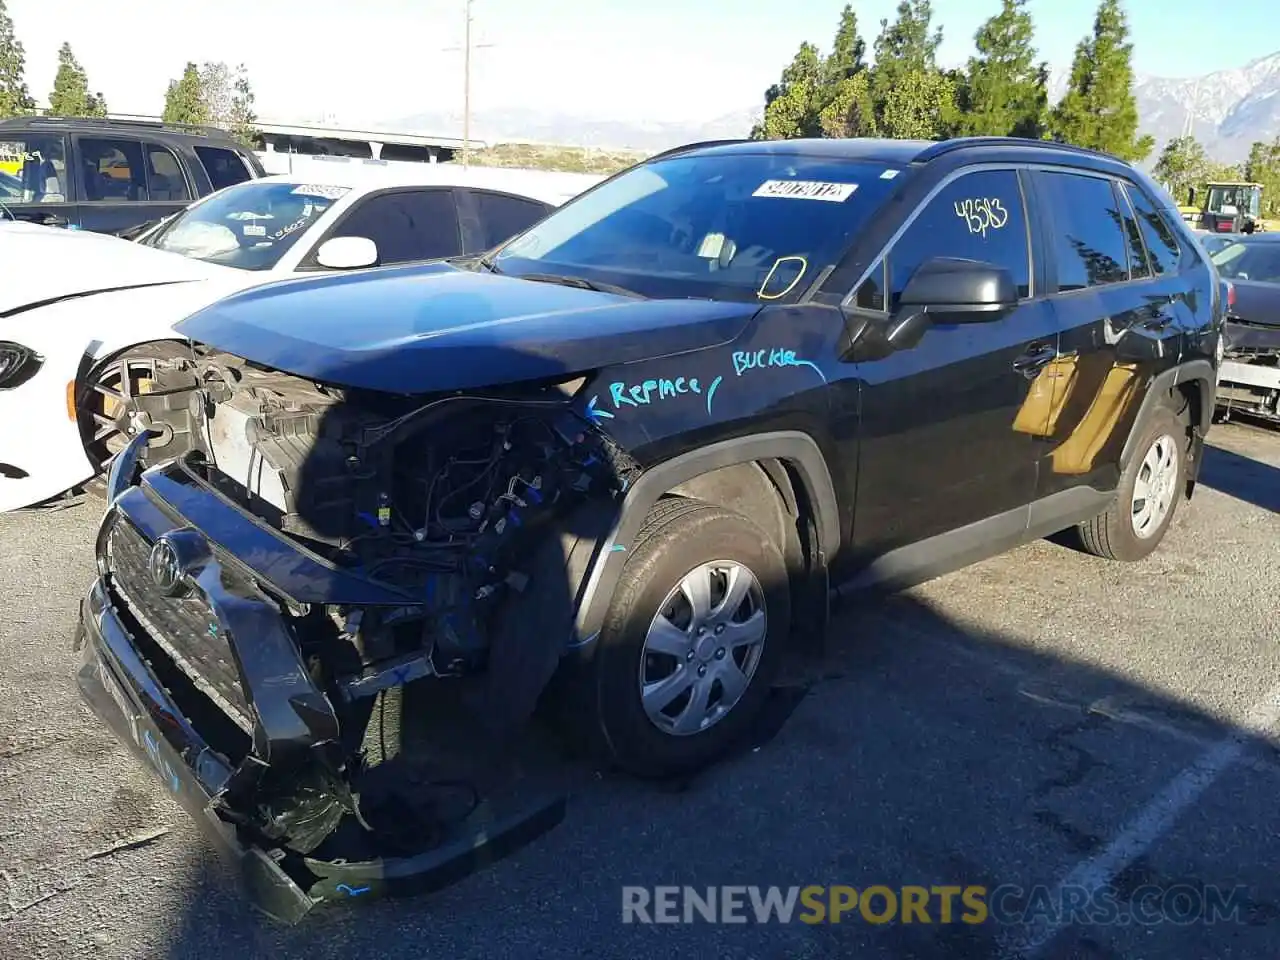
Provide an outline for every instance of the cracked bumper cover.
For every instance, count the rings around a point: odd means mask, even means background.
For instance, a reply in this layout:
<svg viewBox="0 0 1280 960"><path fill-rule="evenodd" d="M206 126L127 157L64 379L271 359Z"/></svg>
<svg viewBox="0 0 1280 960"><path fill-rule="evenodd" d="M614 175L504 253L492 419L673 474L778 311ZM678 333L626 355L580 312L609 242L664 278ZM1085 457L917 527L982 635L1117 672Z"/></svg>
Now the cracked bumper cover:
<svg viewBox="0 0 1280 960"><path fill-rule="evenodd" d="M111 571L111 533L122 523L147 546L161 534L191 526L192 518L156 493L172 464L149 472L138 486L129 485L123 471L112 470L111 501L98 540L99 577L83 603L75 643L84 649L77 682L88 706L140 760L153 769L162 783L236 867L255 906L276 919L291 923L326 901L428 891L444 887L535 839L564 818L563 796L488 798L464 821L448 829L439 843L413 856L326 859L280 845L238 822L254 803L256 786L267 776L282 778L337 765L338 718L326 694L310 681L277 603L259 589L256 578L214 547L194 582L211 638L217 636L230 656L216 655L224 676L217 680L213 657L191 653L200 637L166 612L140 619L136 597L125 598ZM189 690L180 697L171 679L181 672L171 659L185 655L201 661L193 665L216 679L204 685L209 703L239 716L246 746L239 761L230 759L223 738L209 736L207 712L183 710L193 702ZM193 485L183 488L189 508L202 493L213 499L200 503L202 510L227 512L226 521L250 524L258 538L266 532L251 518ZM276 562L295 572L310 559L275 537ZM158 633L181 633L185 647L166 642Z"/></svg>

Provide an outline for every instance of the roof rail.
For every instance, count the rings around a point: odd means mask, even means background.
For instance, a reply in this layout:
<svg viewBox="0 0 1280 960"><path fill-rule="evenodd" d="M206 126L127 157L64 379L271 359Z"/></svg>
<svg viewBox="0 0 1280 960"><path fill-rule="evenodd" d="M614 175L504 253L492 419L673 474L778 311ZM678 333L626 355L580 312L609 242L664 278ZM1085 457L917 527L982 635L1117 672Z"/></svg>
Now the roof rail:
<svg viewBox="0 0 1280 960"><path fill-rule="evenodd" d="M727 138L689 143L667 149L649 157L649 161L698 149L752 142L749 138Z"/></svg>
<svg viewBox="0 0 1280 960"><path fill-rule="evenodd" d="M917 162L927 162L939 156L958 150L973 147L1029 147L1105 158L1124 163L1119 158L1107 153L1057 141L1015 137L989 136L955 138L938 142L922 151L916 158Z"/></svg>
<svg viewBox="0 0 1280 960"><path fill-rule="evenodd" d="M200 136L226 138L230 136L224 129L209 125L189 124L154 120L43 116L18 116L0 120L0 128L23 126L58 126L79 125L95 127L131 127L163 130Z"/></svg>

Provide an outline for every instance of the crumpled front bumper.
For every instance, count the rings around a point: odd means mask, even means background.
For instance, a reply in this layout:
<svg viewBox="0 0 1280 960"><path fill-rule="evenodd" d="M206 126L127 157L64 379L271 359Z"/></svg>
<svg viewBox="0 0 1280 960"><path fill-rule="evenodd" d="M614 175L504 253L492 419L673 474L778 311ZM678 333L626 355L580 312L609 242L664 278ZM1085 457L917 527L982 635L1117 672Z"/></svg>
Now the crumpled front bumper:
<svg viewBox="0 0 1280 960"><path fill-rule="evenodd" d="M202 830L237 867L255 904L269 915L286 922L296 922L324 897L323 892L305 892L264 850L241 842L235 826L223 820L214 810L213 800L224 788L235 771L211 750L180 712L138 652L114 607L105 581L99 579L83 602L75 643L84 653L77 680L83 698L90 708L141 761L152 768L173 797L193 816ZM348 884L345 891L334 888L336 894L356 895Z"/></svg>
<svg viewBox="0 0 1280 960"><path fill-rule="evenodd" d="M340 713L306 673L277 604L258 588L261 579L237 568L238 561L216 542L195 585L194 604L208 628L156 607L154 594L140 604L139 560L160 535L193 528L191 512L237 510L229 501L207 502L198 483L182 487L183 509L159 495L166 472L181 469L163 464L131 483L128 450L108 481L112 502L104 518L98 546L99 577L83 603L75 644L84 651L77 682L92 711L146 764L237 868L254 905L276 919L292 924L323 902L437 890L518 849L556 825L564 816L565 799L560 795L485 797L466 820L447 825L431 848L405 855L325 858L321 848L303 853L246 828L263 775L288 778L334 756ZM224 678L194 686L183 678L217 662ZM117 583L113 565L124 563L121 541L138 547L126 568L133 581ZM232 707L237 699L251 730L235 731L228 713L210 707ZM308 558L265 557L295 575ZM130 540L112 539L117 525L128 525ZM229 749L228 729L239 736L240 748ZM289 542L279 537L274 548L287 551Z"/></svg>

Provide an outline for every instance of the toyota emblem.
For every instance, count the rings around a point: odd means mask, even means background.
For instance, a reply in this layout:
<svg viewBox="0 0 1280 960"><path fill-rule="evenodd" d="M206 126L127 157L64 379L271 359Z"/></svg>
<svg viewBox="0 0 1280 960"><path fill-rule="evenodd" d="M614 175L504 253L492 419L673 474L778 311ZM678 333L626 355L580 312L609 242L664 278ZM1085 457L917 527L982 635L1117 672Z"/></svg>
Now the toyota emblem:
<svg viewBox="0 0 1280 960"><path fill-rule="evenodd" d="M165 594L171 594L181 586L184 573L178 552L168 540L163 537L156 541L150 553L148 564L149 572L155 585Z"/></svg>

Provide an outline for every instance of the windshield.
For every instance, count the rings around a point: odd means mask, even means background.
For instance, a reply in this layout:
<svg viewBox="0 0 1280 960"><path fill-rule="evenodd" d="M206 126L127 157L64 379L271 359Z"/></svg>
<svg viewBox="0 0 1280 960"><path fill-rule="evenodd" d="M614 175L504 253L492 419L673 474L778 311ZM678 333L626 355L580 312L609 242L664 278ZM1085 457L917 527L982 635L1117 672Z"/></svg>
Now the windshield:
<svg viewBox="0 0 1280 960"><path fill-rule="evenodd" d="M1214 186L1210 189L1207 208L1211 212L1231 214L1245 213L1257 216L1259 206L1257 193L1252 187L1239 185Z"/></svg>
<svg viewBox="0 0 1280 960"><path fill-rule="evenodd" d="M1211 258L1221 277L1230 280L1251 280L1272 283L1280 283L1280 242L1257 242L1237 241L1214 253Z"/></svg>
<svg viewBox="0 0 1280 960"><path fill-rule="evenodd" d="M838 261L856 233L889 194L899 171L882 163L833 161L793 155L735 154L676 157L647 164L623 174L564 206L501 249L493 263L503 273L567 275L616 285L653 297L694 297L758 302L799 295L824 269Z"/></svg>
<svg viewBox="0 0 1280 960"><path fill-rule="evenodd" d="M222 191L178 215L145 242L149 246L218 264L248 270L267 270L272 268L314 222L335 202L350 191L347 187L300 183L249 181Z"/></svg>

